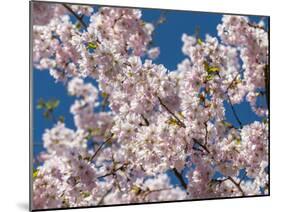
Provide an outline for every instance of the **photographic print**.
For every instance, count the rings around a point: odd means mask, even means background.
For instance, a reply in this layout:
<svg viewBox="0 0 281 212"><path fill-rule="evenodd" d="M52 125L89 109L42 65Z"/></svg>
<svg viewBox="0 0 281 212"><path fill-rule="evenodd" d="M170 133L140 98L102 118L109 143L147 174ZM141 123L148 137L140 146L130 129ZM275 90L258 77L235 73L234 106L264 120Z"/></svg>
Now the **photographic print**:
<svg viewBox="0 0 281 212"><path fill-rule="evenodd" d="M235 14L227 14L163 9L133 8L122 6L90 5L66 3L30 1L30 72L31 88L30 191L31 210L39 210L107 206L245 197L269 196L269 105L270 101L269 52L269 16Z"/></svg>

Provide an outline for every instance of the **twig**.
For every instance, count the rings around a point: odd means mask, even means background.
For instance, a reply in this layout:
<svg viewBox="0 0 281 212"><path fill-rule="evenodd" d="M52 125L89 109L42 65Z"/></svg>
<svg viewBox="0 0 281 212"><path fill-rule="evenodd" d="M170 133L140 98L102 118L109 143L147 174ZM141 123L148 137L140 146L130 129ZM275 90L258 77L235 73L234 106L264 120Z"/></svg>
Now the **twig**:
<svg viewBox="0 0 281 212"><path fill-rule="evenodd" d="M109 96L107 96L103 98L101 105L102 106L101 109L103 112L106 110L106 106L108 105L108 100Z"/></svg>
<svg viewBox="0 0 281 212"><path fill-rule="evenodd" d="M115 169L114 169L108 173L104 175L97 177L98 179L106 177L114 174L118 171L123 169L124 168L129 164L127 163L126 163L121 166Z"/></svg>
<svg viewBox="0 0 281 212"><path fill-rule="evenodd" d="M141 115L142 118L145 122L145 126L149 126L149 122L147 118L142 114Z"/></svg>
<svg viewBox="0 0 281 212"><path fill-rule="evenodd" d="M143 195L143 199L146 199L148 195L155 192L159 192L164 191L171 190L174 188L163 188L161 189L157 189L153 190L145 191Z"/></svg>
<svg viewBox="0 0 281 212"><path fill-rule="evenodd" d="M249 23L248 22L248 26L258 29L260 29L265 31L267 30L263 27L255 24Z"/></svg>
<svg viewBox="0 0 281 212"><path fill-rule="evenodd" d="M167 111L168 112L177 120L177 122L179 125L180 126L184 128L186 128L186 125L172 112L164 103L159 96L157 97L160 103Z"/></svg>
<svg viewBox="0 0 281 212"><path fill-rule="evenodd" d="M158 19L159 20L154 21L154 24L153 22L154 28L155 28L162 24L166 21L166 17L164 16L169 12L167 11L162 11Z"/></svg>
<svg viewBox="0 0 281 212"><path fill-rule="evenodd" d="M228 96L228 92L227 94L228 100L230 105L235 118L239 125L239 126L241 130L243 126L242 123L239 118L236 112L236 110L235 110L229 95Z"/></svg>
<svg viewBox="0 0 281 212"><path fill-rule="evenodd" d="M233 113L235 117L235 118L237 121L241 129L242 129L243 126L242 123L239 118L235 110L229 95L228 92L228 90L235 79L238 75L239 74L237 74L228 87L225 93L226 94L230 105ZM219 78L221 78L220 74L218 73Z"/></svg>
<svg viewBox="0 0 281 212"><path fill-rule="evenodd" d="M205 130L205 141L204 146L207 145L208 141L208 127L207 129L208 125L207 127L207 122L204 122Z"/></svg>
<svg viewBox="0 0 281 212"><path fill-rule="evenodd" d="M245 194L243 190L240 185L241 184L239 184L230 176L227 178L238 188L242 195L243 196L245 196Z"/></svg>
<svg viewBox="0 0 281 212"><path fill-rule="evenodd" d="M114 134L112 133L110 137L105 140L98 148L90 159L90 161L94 161L93 160L101 149L102 149L103 146L111 140Z"/></svg>
<svg viewBox="0 0 281 212"><path fill-rule="evenodd" d="M208 148L204 145L200 143L197 139L193 138L192 137L193 142L197 144L201 147L208 153L210 154L210 152Z"/></svg>
<svg viewBox="0 0 281 212"><path fill-rule="evenodd" d="M87 28L87 26L83 20L83 18L77 15L71 8L71 6L70 8L67 4L63 4L64 7L74 16L75 16L75 17L81 24L86 30Z"/></svg>
<svg viewBox="0 0 281 212"><path fill-rule="evenodd" d="M240 74L240 73L239 71L228 86L225 93L227 94L228 91L231 87L237 78Z"/></svg>
<svg viewBox="0 0 281 212"><path fill-rule="evenodd" d="M187 189L187 185L184 180L182 176L177 170L178 169L174 168L172 169L175 175L179 181L182 187L186 190Z"/></svg>
<svg viewBox="0 0 281 212"><path fill-rule="evenodd" d="M218 183L218 185L222 185L220 184L226 181L229 180L237 187L240 192L241 192L242 196L245 196L245 194L243 190L240 185L241 181L238 183L230 176L226 178L221 180L212 179L209 183L216 182L214 183Z"/></svg>
<svg viewBox="0 0 281 212"><path fill-rule="evenodd" d="M106 192L101 198L97 204L97 205L101 205L102 204L104 199L112 190L112 188L110 188L110 189L106 191Z"/></svg>

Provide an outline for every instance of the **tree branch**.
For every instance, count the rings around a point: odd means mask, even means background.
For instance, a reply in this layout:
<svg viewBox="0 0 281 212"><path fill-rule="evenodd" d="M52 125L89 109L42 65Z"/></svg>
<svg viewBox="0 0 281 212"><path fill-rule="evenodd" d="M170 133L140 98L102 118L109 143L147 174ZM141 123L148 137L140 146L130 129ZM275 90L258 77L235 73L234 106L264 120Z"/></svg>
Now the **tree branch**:
<svg viewBox="0 0 281 212"><path fill-rule="evenodd" d="M118 171L123 169L127 167L126 166L129 164L127 163L126 163L121 166L115 169L114 169L108 173L104 175L97 177L98 179L106 177L114 174Z"/></svg>
<svg viewBox="0 0 281 212"><path fill-rule="evenodd" d="M90 161L94 161L93 160L102 148L103 146L111 140L114 134L112 133L110 137L105 140L98 148L90 159Z"/></svg>
<svg viewBox="0 0 281 212"><path fill-rule="evenodd" d="M182 187L186 190L187 189L187 185L184 180L182 176L177 170L178 169L174 168L172 169L175 175L179 181ZM187 193L188 195L188 192Z"/></svg>
<svg viewBox="0 0 281 212"><path fill-rule="evenodd" d="M165 191L173 189L174 188L161 188L163 189L158 189L152 190L144 191L143 197L144 201L148 195L152 193L157 192Z"/></svg>
<svg viewBox="0 0 281 212"><path fill-rule="evenodd" d="M237 122L238 122L240 129L242 129L243 125L238 116L236 110L235 110L229 95L228 94L227 92L226 96L227 94L228 101L231 107L231 109Z"/></svg>
<svg viewBox="0 0 281 212"><path fill-rule="evenodd" d="M83 20L83 18L76 14L71 8L71 7L64 3L63 5L74 17L75 15L75 17L81 24L86 30L87 28L87 26Z"/></svg>
<svg viewBox="0 0 281 212"><path fill-rule="evenodd" d="M239 73L234 77L234 78L227 88L225 92L226 96L227 94L228 101L231 107L231 109L237 122L238 122L240 128L242 129L243 126L242 123L239 118L235 110L229 95L228 92L229 89L232 85L237 77L238 77ZM221 78L220 74L218 74L219 78Z"/></svg>
<svg viewBox="0 0 281 212"><path fill-rule="evenodd" d="M102 204L104 199L112 190L112 188L110 188L110 189L106 191L106 192L101 198L98 202L97 205L101 205Z"/></svg>
<svg viewBox="0 0 281 212"><path fill-rule="evenodd" d="M149 126L149 122L147 118L142 114L141 115L141 116L145 123L145 126Z"/></svg>
<svg viewBox="0 0 281 212"><path fill-rule="evenodd" d="M225 93L227 94L229 89L230 89L233 84L237 78L240 74L240 72L238 72L235 76L231 82L228 86Z"/></svg>
<svg viewBox="0 0 281 212"><path fill-rule="evenodd" d="M205 130L205 139L204 146L207 145L208 141L208 130L207 126L208 128L207 122L208 121L204 122Z"/></svg>
<svg viewBox="0 0 281 212"><path fill-rule="evenodd" d="M193 138L192 137L193 142L197 144L201 147L209 154L210 154L210 152L208 148L204 145L200 143L197 139Z"/></svg>
<svg viewBox="0 0 281 212"><path fill-rule="evenodd" d="M242 196L245 196L245 194L243 190L240 185L240 183L238 183L230 176L226 179L228 179L237 187L240 192L241 192Z"/></svg>
<svg viewBox="0 0 281 212"><path fill-rule="evenodd" d="M265 31L267 30L263 27L255 24L249 23L248 22L248 26L258 29L260 29Z"/></svg>
<svg viewBox="0 0 281 212"><path fill-rule="evenodd" d="M158 95L157 97L160 103L167 111L168 112L175 118L179 126L184 127L182 128L186 128L186 125L172 112L164 103Z"/></svg>

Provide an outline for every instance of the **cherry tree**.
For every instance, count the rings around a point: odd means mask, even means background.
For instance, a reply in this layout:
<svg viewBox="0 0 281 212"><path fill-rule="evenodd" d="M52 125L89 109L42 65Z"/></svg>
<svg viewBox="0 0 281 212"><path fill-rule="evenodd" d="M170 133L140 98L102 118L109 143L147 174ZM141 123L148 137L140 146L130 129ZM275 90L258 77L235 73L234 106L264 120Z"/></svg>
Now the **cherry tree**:
<svg viewBox="0 0 281 212"><path fill-rule="evenodd" d="M75 129L69 129L61 119L56 120L51 129L46 129L42 137L44 149L35 159L40 161L33 174L33 207L37 209L137 203L242 196L263 195L268 193L269 186L268 147L269 61L268 34L266 25L262 20L258 23L252 23L247 16L223 15L221 22L217 27L218 38L208 35L203 39L193 35L182 34L184 60L177 66L177 70L167 70L164 65L152 62L160 53L160 48L151 46L155 25L142 21L142 11L138 9L81 6L66 4L56 4L32 2L33 40L33 66L37 69L49 72L54 79L54 83L62 83L70 95L76 97L70 109L75 125ZM264 121L255 121L247 125L241 121L235 106L245 101L249 102L251 109ZM41 101L40 108L47 108L50 114L57 104ZM226 120L226 109L234 115L236 123L231 123ZM179 183L172 183L169 174L173 175ZM85 78L94 80L98 83L85 82ZM92 147L87 146L89 141L93 143ZM261 100L266 104L258 104ZM103 100L98 100L101 95Z"/></svg>

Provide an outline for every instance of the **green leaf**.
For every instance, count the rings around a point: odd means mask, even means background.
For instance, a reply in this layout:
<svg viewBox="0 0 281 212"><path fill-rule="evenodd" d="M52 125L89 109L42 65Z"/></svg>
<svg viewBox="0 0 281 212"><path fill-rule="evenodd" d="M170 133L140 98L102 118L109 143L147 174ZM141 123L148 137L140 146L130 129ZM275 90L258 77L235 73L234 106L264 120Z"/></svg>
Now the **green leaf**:
<svg viewBox="0 0 281 212"><path fill-rule="evenodd" d="M176 119L172 118L171 118L165 122L168 123L166 124L173 126L179 126L178 121Z"/></svg>
<svg viewBox="0 0 281 212"><path fill-rule="evenodd" d="M81 29L82 26L80 22L77 22L75 25L75 26L78 30Z"/></svg>
<svg viewBox="0 0 281 212"><path fill-rule="evenodd" d="M222 122L225 127L232 128L234 126L230 123L225 121L222 121Z"/></svg>
<svg viewBox="0 0 281 212"><path fill-rule="evenodd" d="M92 193L88 192L84 191L86 192L81 192L81 195L84 197L82 198L86 198L90 196L91 194Z"/></svg>
<svg viewBox="0 0 281 212"><path fill-rule="evenodd" d="M58 107L58 106L60 102L59 100L50 100L46 102L46 109L48 110L52 110Z"/></svg>
<svg viewBox="0 0 281 212"><path fill-rule="evenodd" d="M141 193L141 188L135 185L133 185L131 191L137 195Z"/></svg>
<svg viewBox="0 0 281 212"><path fill-rule="evenodd" d="M268 123L268 119L267 118L263 118L262 121L262 123L267 124Z"/></svg>
<svg viewBox="0 0 281 212"><path fill-rule="evenodd" d="M43 116L49 119L51 117L50 114L49 110L47 110L43 112Z"/></svg>
<svg viewBox="0 0 281 212"><path fill-rule="evenodd" d="M102 91L101 96L104 98L108 97L108 94L104 92L103 93Z"/></svg>
<svg viewBox="0 0 281 212"><path fill-rule="evenodd" d="M201 45L203 44L203 41L199 38L198 37L197 42L200 46Z"/></svg>
<svg viewBox="0 0 281 212"><path fill-rule="evenodd" d="M43 109L45 107L45 103L43 99L39 99L39 100L36 107L38 109Z"/></svg>
<svg viewBox="0 0 281 212"><path fill-rule="evenodd" d="M207 73L209 74L213 74L218 72L221 70L219 68L214 66L210 66L207 62L202 63L204 64L204 68Z"/></svg>
<svg viewBox="0 0 281 212"><path fill-rule="evenodd" d="M208 73L212 73L219 72L220 71L218 67L210 67L209 66Z"/></svg>
<svg viewBox="0 0 281 212"><path fill-rule="evenodd" d="M240 145L241 143L241 139L236 139L235 142L236 145Z"/></svg>
<svg viewBox="0 0 281 212"><path fill-rule="evenodd" d="M205 71L208 71L209 67L209 65L205 60L203 63Z"/></svg>
<svg viewBox="0 0 281 212"><path fill-rule="evenodd" d="M58 120L63 123L65 122L65 120L64 116L59 116L59 119Z"/></svg>
<svg viewBox="0 0 281 212"><path fill-rule="evenodd" d="M214 77L214 75L207 75L206 78L207 81L209 81L213 79Z"/></svg>
<svg viewBox="0 0 281 212"><path fill-rule="evenodd" d="M39 177L38 176L38 174L39 170L35 169L33 169L33 178Z"/></svg>
<svg viewBox="0 0 281 212"><path fill-rule="evenodd" d="M51 101L51 103L53 108L59 107L58 106L60 102L59 100L55 100Z"/></svg>
<svg viewBox="0 0 281 212"><path fill-rule="evenodd" d="M87 48L88 49L96 49L97 47L97 45L95 43L91 42L89 42Z"/></svg>
<svg viewBox="0 0 281 212"><path fill-rule="evenodd" d="M183 113L184 112L178 112L178 116L179 115L181 119L185 119L185 117Z"/></svg>

